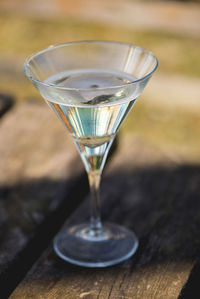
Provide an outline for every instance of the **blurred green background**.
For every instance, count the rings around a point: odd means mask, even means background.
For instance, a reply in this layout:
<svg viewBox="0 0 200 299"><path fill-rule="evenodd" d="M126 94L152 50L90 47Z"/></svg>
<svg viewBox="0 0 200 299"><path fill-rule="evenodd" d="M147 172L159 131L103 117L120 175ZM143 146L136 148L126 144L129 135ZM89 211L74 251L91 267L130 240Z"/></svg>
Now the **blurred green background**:
<svg viewBox="0 0 200 299"><path fill-rule="evenodd" d="M130 114L122 129L122 134L129 134L133 137L143 138L153 145L160 147L162 151L170 154L177 163L200 163L200 140L199 136L200 128L200 60L199 56L200 48L200 1L174 1L94 0L81 0L77 1L59 0L28 1L22 0L0 0L0 93L12 94L18 103L31 99L42 101L41 97L24 75L23 70L23 62L28 55L52 44L78 40L112 40L128 42L144 47L151 51L158 57L159 65L157 72L135 106L134 112Z"/></svg>

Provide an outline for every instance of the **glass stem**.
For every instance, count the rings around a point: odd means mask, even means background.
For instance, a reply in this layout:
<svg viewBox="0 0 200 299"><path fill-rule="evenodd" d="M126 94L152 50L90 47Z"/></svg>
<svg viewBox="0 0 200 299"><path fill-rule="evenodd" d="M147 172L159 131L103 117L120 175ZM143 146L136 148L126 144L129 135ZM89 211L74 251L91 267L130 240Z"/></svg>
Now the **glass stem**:
<svg viewBox="0 0 200 299"><path fill-rule="evenodd" d="M99 236L102 232L102 226L100 214L100 208L99 193L99 189L101 177L101 171L91 171L88 173L89 187L90 185L91 203L91 209L90 228L90 234L93 236Z"/></svg>

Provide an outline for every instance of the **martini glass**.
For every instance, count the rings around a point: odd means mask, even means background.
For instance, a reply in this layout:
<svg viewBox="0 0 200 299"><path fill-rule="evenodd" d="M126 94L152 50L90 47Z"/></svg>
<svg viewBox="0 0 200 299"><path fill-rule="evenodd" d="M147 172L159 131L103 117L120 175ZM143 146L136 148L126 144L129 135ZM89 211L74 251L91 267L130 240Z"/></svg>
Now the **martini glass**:
<svg viewBox="0 0 200 299"><path fill-rule="evenodd" d="M136 252L138 245L138 240L135 234L127 228L111 223L102 224L100 216L99 187L102 173L109 150L119 128L147 83L156 69L158 64L156 57L150 52L140 47L130 44L117 42L93 41L81 41L51 46L30 56L25 62L24 67L25 72L40 93L62 122L72 137L79 152L87 173L91 192L91 214L90 223L78 224L65 228L57 234L54 240L54 249L58 256L67 261L81 266L94 267L104 267L116 264L125 260Z"/></svg>

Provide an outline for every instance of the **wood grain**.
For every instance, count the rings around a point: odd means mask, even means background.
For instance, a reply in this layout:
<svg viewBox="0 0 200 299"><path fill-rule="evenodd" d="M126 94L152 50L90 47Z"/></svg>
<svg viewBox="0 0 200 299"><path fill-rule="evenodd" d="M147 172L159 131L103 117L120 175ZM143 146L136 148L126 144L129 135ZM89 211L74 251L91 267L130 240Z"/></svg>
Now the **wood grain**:
<svg viewBox="0 0 200 299"><path fill-rule="evenodd" d="M48 239L52 232L52 227L56 230L61 220L65 215L56 215L57 211L62 204L67 216L77 203L78 197L74 202L70 202L71 200L70 195L77 182L77 178L81 176L83 169L80 159L78 157L75 147L63 126L49 109L43 104L28 102L29 103L19 105L3 118L0 123L0 238L0 290L1 298L3 298L4 281L6 281L8 288L17 283L23 273L22 269L26 270L31 264L37 256L39 247L45 246L44 241L48 242ZM54 225L53 221L57 221ZM65 212L60 211L60 214Z"/></svg>
<svg viewBox="0 0 200 299"><path fill-rule="evenodd" d="M136 255L120 265L104 269L88 269L73 266L60 260L53 252L51 246L44 253L10 297L11 299L40 298L54 298L115 299L173 299L177 298L188 277L198 255L200 246L200 236L199 232L200 222L200 192L199 188L200 182L200 166L178 164L175 156L168 155L140 138L133 138L121 135L120 144L118 150L106 172L102 184L102 208L104 221L113 221L135 230L140 240L140 245ZM66 225L88 220L88 198L68 221Z"/></svg>

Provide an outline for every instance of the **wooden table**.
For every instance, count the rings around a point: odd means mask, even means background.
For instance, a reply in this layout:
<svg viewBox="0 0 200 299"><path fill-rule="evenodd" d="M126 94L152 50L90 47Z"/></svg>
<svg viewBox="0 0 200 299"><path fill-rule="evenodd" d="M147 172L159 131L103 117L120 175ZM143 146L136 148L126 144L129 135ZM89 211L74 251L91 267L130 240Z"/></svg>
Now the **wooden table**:
<svg viewBox="0 0 200 299"><path fill-rule="evenodd" d="M52 250L52 239L63 225L80 222L88 218L89 195L86 175L71 139L53 114L45 105L29 101L10 109L0 120L0 263L0 298L23 299L27 298L106 299L141 299L145 298L168 299L200 298L199 284L200 276L199 254L200 250L200 166L178 165L168 155L141 138L120 134L116 149L110 158L104 173L101 189L102 213L103 220L109 220L126 226L135 231L141 243L136 254L124 263L106 269L90 269L73 266L59 259Z"/></svg>

